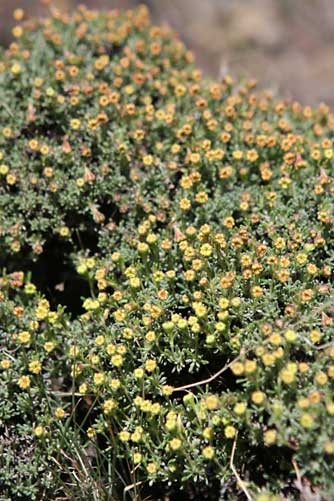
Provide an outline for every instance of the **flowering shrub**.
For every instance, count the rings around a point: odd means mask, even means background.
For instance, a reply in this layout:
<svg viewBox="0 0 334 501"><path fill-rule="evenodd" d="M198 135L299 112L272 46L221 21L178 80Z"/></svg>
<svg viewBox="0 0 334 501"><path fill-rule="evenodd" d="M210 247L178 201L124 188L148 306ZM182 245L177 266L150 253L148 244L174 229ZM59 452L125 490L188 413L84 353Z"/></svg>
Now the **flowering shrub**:
<svg viewBox="0 0 334 501"><path fill-rule="evenodd" d="M191 56L166 28L151 28L144 8L122 14L115 12L96 14L81 7L72 17L55 11L51 19L24 23L13 30L19 42L12 44L0 62L2 131L0 172L2 252L5 265L1 284L1 430L5 439L0 480L6 496L76 496L80 499L141 499L150 484L157 497L182 489L217 499L279 500L286 494L293 499L311 487L326 500L334 495L334 394L333 291L331 283L333 262L333 116L324 104L315 109L274 99L269 91L255 93L253 80L236 84L228 75L220 84L204 80L191 64ZM69 261L73 276L83 284L80 313L53 304L50 289L46 298L34 284L33 262L51 245L59 245L63 261ZM29 464L20 444L25 444L35 463ZM47 279L53 265L47 253ZM27 272L13 272L19 261Z"/></svg>
<svg viewBox="0 0 334 501"><path fill-rule="evenodd" d="M170 127L183 119L176 116L177 109L184 106L182 98L190 85L196 92L196 82L201 75L189 63L191 56L182 45L171 37L169 29L149 27L146 9L121 15L116 12L101 15L81 9L71 17L55 12L52 21L30 21L13 29L18 43L12 43L2 60L0 70L1 100L0 162L1 190L1 227L4 238L2 244L3 252L35 256L40 254L51 239L74 241L77 246L97 237L99 232L113 234L116 225L126 232L131 222L138 222L144 214L160 208L160 219L164 218L163 208L171 202L166 196L178 169L170 150ZM171 93L176 99L171 101Z"/></svg>

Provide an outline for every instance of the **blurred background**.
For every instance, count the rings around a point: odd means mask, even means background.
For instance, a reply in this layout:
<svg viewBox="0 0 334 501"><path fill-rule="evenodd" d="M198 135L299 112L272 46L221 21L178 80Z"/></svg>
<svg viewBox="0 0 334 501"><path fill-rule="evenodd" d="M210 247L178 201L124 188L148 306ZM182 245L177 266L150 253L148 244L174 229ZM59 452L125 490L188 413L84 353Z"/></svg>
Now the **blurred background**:
<svg viewBox="0 0 334 501"><path fill-rule="evenodd" d="M321 100L334 105L334 0L143 0L52 0L56 7L70 9L80 3L96 9L127 8L144 2L149 8L155 22L167 21L180 34L186 44L194 51L198 65L209 75L218 76L226 73L257 78L262 86L269 87L283 96L297 99L306 104L318 104ZM12 12L14 8L21 7L30 15L43 15L47 10L41 6L40 0L0 0L0 43L6 45L10 40L10 32L13 25Z"/></svg>

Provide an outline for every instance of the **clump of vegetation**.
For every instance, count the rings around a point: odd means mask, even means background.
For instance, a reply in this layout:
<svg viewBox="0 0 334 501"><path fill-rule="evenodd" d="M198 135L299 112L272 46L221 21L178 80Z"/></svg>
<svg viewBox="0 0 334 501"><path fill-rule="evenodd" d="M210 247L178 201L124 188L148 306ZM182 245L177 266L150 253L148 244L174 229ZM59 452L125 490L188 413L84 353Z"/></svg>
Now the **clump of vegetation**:
<svg viewBox="0 0 334 501"><path fill-rule="evenodd" d="M4 270L1 282L1 385L0 428L4 438L0 481L7 500L14 497L45 498L140 499L146 495L190 498L278 500L285 496L292 500L312 490L327 500L334 494L334 412L333 269L333 116L324 104L315 109L274 99L270 92L255 92L255 81L235 82L227 75L222 82L207 81L192 65L192 56L166 28L151 27L145 7L124 13L95 13L82 8L70 16L55 11L50 19L26 22L13 29L18 41L7 50L0 62L1 123L1 245ZM57 284L57 294L53 289L56 280L65 276L68 285Z"/></svg>

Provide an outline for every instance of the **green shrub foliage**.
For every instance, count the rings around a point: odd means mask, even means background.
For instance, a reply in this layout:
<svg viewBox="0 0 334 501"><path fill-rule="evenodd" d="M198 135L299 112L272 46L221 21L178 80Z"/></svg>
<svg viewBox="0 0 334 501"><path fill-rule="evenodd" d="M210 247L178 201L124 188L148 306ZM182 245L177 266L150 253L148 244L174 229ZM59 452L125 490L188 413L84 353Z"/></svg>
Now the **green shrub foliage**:
<svg viewBox="0 0 334 501"><path fill-rule="evenodd" d="M176 498L209 495L213 499L254 499L261 501L299 498L311 489L328 501L334 494L334 417L333 266L333 115L324 103L316 109L275 99L269 91L255 91L255 81L236 82L228 75L220 82L206 81L192 64L192 55L166 27L151 27L145 7L133 11L97 13L81 8L70 16L56 11L46 20L30 20L13 29L17 40L0 58L0 219L3 271L0 286L1 350L0 431L3 436L0 483L6 499L54 499L55 494L73 499L139 499L149 493L157 500L167 492ZM58 284L59 305L55 300L50 277L59 263L68 267L68 281L79 284L65 300L64 284ZM43 271L43 292L36 287Z"/></svg>

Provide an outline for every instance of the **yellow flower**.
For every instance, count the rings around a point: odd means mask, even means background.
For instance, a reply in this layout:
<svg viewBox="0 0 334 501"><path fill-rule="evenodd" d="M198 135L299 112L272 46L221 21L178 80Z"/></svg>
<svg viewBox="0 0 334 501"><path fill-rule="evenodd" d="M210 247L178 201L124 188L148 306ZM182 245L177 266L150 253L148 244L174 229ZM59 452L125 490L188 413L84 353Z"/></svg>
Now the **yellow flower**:
<svg viewBox="0 0 334 501"><path fill-rule="evenodd" d="M143 242L139 242L137 246L137 248L138 252L144 254L148 252L149 251L149 247L147 243Z"/></svg>
<svg viewBox="0 0 334 501"><path fill-rule="evenodd" d="M96 337L95 340L95 344L99 346L103 345L105 340L104 336L100 335Z"/></svg>
<svg viewBox="0 0 334 501"><path fill-rule="evenodd" d="M142 368L138 368L134 370L134 376L138 379L140 379L144 377L144 370Z"/></svg>
<svg viewBox="0 0 334 501"><path fill-rule="evenodd" d="M179 205L180 209L185 211L190 209L191 205L190 201L189 200L184 198L180 200Z"/></svg>
<svg viewBox="0 0 334 501"><path fill-rule="evenodd" d="M11 365L11 361L8 359L4 359L2 360L1 360L0 364L1 368L5 370L10 368Z"/></svg>
<svg viewBox="0 0 334 501"><path fill-rule="evenodd" d="M259 391L256 391L252 393L251 398L254 403L258 405L262 404L265 398L265 394L263 392Z"/></svg>
<svg viewBox="0 0 334 501"><path fill-rule="evenodd" d="M246 374L250 374L254 372L255 372L256 368L257 368L257 364L255 360L246 360L244 365L244 369L246 373Z"/></svg>
<svg viewBox="0 0 334 501"><path fill-rule="evenodd" d="M26 294L34 294L36 291L36 286L34 284L30 283L29 283L25 285L24 290Z"/></svg>
<svg viewBox="0 0 334 501"><path fill-rule="evenodd" d="M90 310L95 310L99 308L100 306L100 304L98 300L90 299L92 298L88 298L84 301L83 306L83 308L89 311Z"/></svg>
<svg viewBox="0 0 334 501"><path fill-rule="evenodd" d="M22 70L22 68L20 64L18 63L14 63L11 68L11 72L15 75L19 74Z"/></svg>
<svg viewBox="0 0 334 501"><path fill-rule="evenodd" d="M324 445L324 450L326 454L330 454L330 455L334 454L334 442L328 441L326 441Z"/></svg>
<svg viewBox="0 0 334 501"><path fill-rule="evenodd" d="M277 434L276 430L272 429L268 430L264 433L264 441L265 445L269 446L274 444L275 443L277 438Z"/></svg>
<svg viewBox="0 0 334 501"><path fill-rule="evenodd" d="M317 330L312 330L309 335L311 342L315 344L316 343L320 341L321 337L321 332Z"/></svg>
<svg viewBox="0 0 334 501"><path fill-rule="evenodd" d="M210 427L206 427L203 431L203 435L207 440L211 440L213 436L213 429Z"/></svg>
<svg viewBox="0 0 334 501"><path fill-rule="evenodd" d="M149 166L153 165L154 159L152 155L146 155L145 157L144 155L143 161L144 165Z"/></svg>
<svg viewBox="0 0 334 501"><path fill-rule="evenodd" d="M40 147L40 151L42 155L47 155L49 153L50 149L48 145L44 144Z"/></svg>
<svg viewBox="0 0 334 501"><path fill-rule="evenodd" d="M194 310L197 317L201 318L205 317L207 313L207 309L205 305L203 303L199 302L194 302L192 305Z"/></svg>
<svg viewBox="0 0 334 501"><path fill-rule="evenodd" d="M35 427L34 430L35 435L38 437L42 436L44 434L44 430L43 426L39 425Z"/></svg>
<svg viewBox="0 0 334 501"><path fill-rule="evenodd" d="M146 467L147 471L149 474L153 474L156 473L157 469L157 467L155 463L151 462L152 463L148 463Z"/></svg>
<svg viewBox="0 0 334 501"><path fill-rule="evenodd" d="M217 395L209 395L205 400L205 405L208 410L215 410L219 408L220 406L220 401Z"/></svg>
<svg viewBox="0 0 334 501"><path fill-rule="evenodd" d="M300 264L305 264L308 258L307 255L308 254L300 253L296 255L296 261Z"/></svg>
<svg viewBox="0 0 334 501"><path fill-rule="evenodd" d="M112 399L108 399L103 403L103 407L104 413L108 414L109 413L115 408L117 404L116 404L115 400Z"/></svg>
<svg viewBox="0 0 334 501"><path fill-rule="evenodd" d="M129 283L130 287L136 289L140 287L141 283L139 278L137 277L132 277L134 278L130 278Z"/></svg>
<svg viewBox="0 0 334 501"><path fill-rule="evenodd" d="M163 387L162 385L162 394L166 396L170 396L173 392L173 386L168 385L164 385Z"/></svg>
<svg viewBox="0 0 334 501"><path fill-rule="evenodd" d="M38 360L34 360L29 363L29 371L37 375L41 373L41 364Z"/></svg>
<svg viewBox="0 0 334 501"><path fill-rule="evenodd" d="M152 405L150 410L152 414L157 415L159 414L161 410L161 406L160 404L156 402L157 403L152 404Z"/></svg>
<svg viewBox="0 0 334 501"><path fill-rule="evenodd" d="M157 364L155 360L147 360L145 363L145 369L149 372L153 372L157 366Z"/></svg>
<svg viewBox="0 0 334 501"><path fill-rule="evenodd" d="M96 432L92 427L89 427L87 431L87 435L89 439L90 438L92 439L94 436L95 438Z"/></svg>
<svg viewBox="0 0 334 501"><path fill-rule="evenodd" d="M86 273L87 269L87 267L85 263L83 262L79 264L76 269L79 274L82 274Z"/></svg>
<svg viewBox="0 0 334 501"><path fill-rule="evenodd" d="M303 428L312 428L314 423L314 419L313 418L310 414L306 413L304 413L301 417L300 419L300 423Z"/></svg>
<svg viewBox="0 0 334 501"><path fill-rule="evenodd" d="M122 355L118 354L111 356L111 363L116 367L121 367L123 364L123 360L124 362Z"/></svg>
<svg viewBox="0 0 334 501"><path fill-rule="evenodd" d="M177 423L176 418L169 418L166 420L165 427L168 431L171 431L175 429L177 425Z"/></svg>
<svg viewBox="0 0 334 501"><path fill-rule="evenodd" d="M82 383L79 387L79 392L80 394L84 394L87 393L88 387L86 383Z"/></svg>
<svg viewBox="0 0 334 501"><path fill-rule="evenodd" d="M211 256L212 252L212 247L211 245L207 243L208 244L203 244L200 249L200 253L202 256L207 257Z"/></svg>
<svg viewBox="0 0 334 501"><path fill-rule="evenodd" d="M308 407L309 407L310 403L308 399L306 398L300 398L297 402L298 407L302 409L304 409Z"/></svg>
<svg viewBox="0 0 334 501"><path fill-rule="evenodd" d="M59 232L60 236L65 237L69 236L70 235L70 231L68 227L67 226L63 226L59 228Z"/></svg>
<svg viewBox="0 0 334 501"><path fill-rule="evenodd" d="M116 345L115 345L111 343L107 345L106 350L109 355L111 355L115 353L116 351Z"/></svg>
<svg viewBox="0 0 334 501"><path fill-rule="evenodd" d="M112 379L111 380L110 385L112 389L113 390L115 391L119 389L121 385L121 383L119 379L115 378L114 378Z"/></svg>
<svg viewBox="0 0 334 501"><path fill-rule="evenodd" d="M275 356L273 354L269 353L265 353L264 355L263 353L262 360L264 365L269 367L270 366L274 365L275 361Z"/></svg>
<svg viewBox="0 0 334 501"><path fill-rule="evenodd" d="M286 340L292 343L297 340L297 334L292 330L290 329L285 332L285 336L284 334Z"/></svg>
<svg viewBox="0 0 334 501"><path fill-rule="evenodd" d="M70 127L75 130L79 129L81 125L81 121L78 119L71 119L70 122Z"/></svg>
<svg viewBox="0 0 334 501"><path fill-rule="evenodd" d="M315 264L311 263L309 264L308 264L306 268L308 273L312 275L316 274L318 270L317 266Z"/></svg>
<svg viewBox="0 0 334 501"><path fill-rule="evenodd" d="M327 406L326 404L326 409L328 413L330 416L334 416L334 402L328 402Z"/></svg>
<svg viewBox="0 0 334 501"><path fill-rule="evenodd" d="M224 432L226 438L233 438L236 434L236 430L234 426L230 425L229 425L225 427Z"/></svg>
<svg viewBox="0 0 334 501"><path fill-rule="evenodd" d="M146 240L148 244L152 244L156 242L158 238L155 234L151 233L147 236Z"/></svg>
<svg viewBox="0 0 334 501"><path fill-rule="evenodd" d="M215 451L213 447L209 446L206 447L202 449L202 454L205 459L209 459L209 460L213 458L215 454Z"/></svg>
<svg viewBox="0 0 334 501"><path fill-rule="evenodd" d="M124 329L122 334L125 339L131 339L133 336L133 330L130 328L126 328Z"/></svg>
<svg viewBox="0 0 334 501"><path fill-rule="evenodd" d="M219 301L219 306L222 310L226 310L228 308L229 304L229 300L225 298L221 298Z"/></svg>
<svg viewBox="0 0 334 501"><path fill-rule="evenodd" d="M276 238L273 243L274 245L277 249L281 249L285 248L286 244L286 242L284 238L280 237Z"/></svg>
<svg viewBox="0 0 334 501"><path fill-rule="evenodd" d="M12 129L8 127L6 127L2 129L2 132L3 136L8 138L12 136Z"/></svg>
<svg viewBox="0 0 334 501"><path fill-rule="evenodd" d="M142 435L143 429L142 427L136 427L135 431L131 435L131 440L136 443L137 443L142 439Z"/></svg>
<svg viewBox="0 0 334 501"><path fill-rule="evenodd" d="M321 371L316 374L315 379L316 383L323 386L324 385L327 383L328 379L327 375L323 372Z"/></svg>
<svg viewBox="0 0 334 501"><path fill-rule="evenodd" d="M65 412L63 408L59 407L57 407L54 414L56 418L60 418L60 419L64 417L65 416Z"/></svg>
<svg viewBox="0 0 334 501"><path fill-rule="evenodd" d="M176 450L177 450L181 447L182 443L182 441L178 438L173 438L169 443L170 448L175 451Z"/></svg>
<svg viewBox="0 0 334 501"><path fill-rule="evenodd" d="M251 293L252 297L257 298L262 296L263 295L263 291L262 287L258 286L253 286L251 289Z"/></svg>
<svg viewBox="0 0 334 501"><path fill-rule="evenodd" d="M198 192L196 195L195 199L197 203L201 204L205 204L208 200L208 196L207 193L203 192Z"/></svg>
<svg viewBox="0 0 334 501"><path fill-rule="evenodd" d="M134 465L135 464L137 464L141 462L142 458L142 454L137 452L138 453L134 453L133 458Z"/></svg>
<svg viewBox="0 0 334 501"><path fill-rule="evenodd" d="M18 334L18 339L20 343L24 344L28 344L30 342L31 338L31 337L30 333L26 331L23 331Z"/></svg>
<svg viewBox="0 0 334 501"><path fill-rule="evenodd" d="M156 335L154 331L149 331L145 336L146 341L151 343L156 339Z"/></svg>
<svg viewBox="0 0 334 501"><path fill-rule="evenodd" d="M270 337L269 339L270 343L276 346L282 343L282 338L280 334L276 332L274 332Z"/></svg>
<svg viewBox="0 0 334 501"><path fill-rule="evenodd" d="M225 218L223 222L223 226L224 226L229 229L233 228L235 224L235 221L233 217L232 216L228 216L230 217Z"/></svg>
<svg viewBox="0 0 334 501"><path fill-rule="evenodd" d="M38 304L36 310L36 316L38 320L42 320L46 318L48 315L50 310L50 306L48 301L46 300L40 300Z"/></svg>
<svg viewBox="0 0 334 501"><path fill-rule="evenodd" d="M126 442L130 440L131 435L130 432L124 430L119 433L119 437L122 442Z"/></svg>
<svg viewBox="0 0 334 501"><path fill-rule="evenodd" d="M21 376L18 381L18 384L21 389L26 389L30 387L30 377L28 376Z"/></svg>
<svg viewBox="0 0 334 501"><path fill-rule="evenodd" d="M103 373L96 373L93 378L94 384L99 385L103 384L103 383L105 379L105 377Z"/></svg>
<svg viewBox="0 0 334 501"><path fill-rule="evenodd" d="M258 158L259 157L257 151L253 149L248 151L246 156L248 161L253 162L255 162Z"/></svg>
<svg viewBox="0 0 334 501"><path fill-rule="evenodd" d="M298 368L301 373L305 373L308 372L309 368L309 364L305 362L301 362L298 364Z"/></svg>
<svg viewBox="0 0 334 501"><path fill-rule="evenodd" d="M240 150L234 150L232 154L233 158L237 160L241 160L243 156L243 152Z"/></svg>
<svg viewBox="0 0 334 501"><path fill-rule="evenodd" d="M288 368L283 368L280 373L280 377L285 384L289 384L293 382L295 379L295 371Z"/></svg>
<svg viewBox="0 0 334 501"><path fill-rule="evenodd" d="M244 365L240 362L235 362L231 365L231 369L234 375L238 376L242 374L243 374L244 370Z"/></svg>
<svg viewBox="0 0 334 501"><path fill-rule="evenodd" d="M9 167L7 165L3 164L1 164L0 167L0 174L4 175L8 174L9 170Z"/></svg>
<svg viewBox="0 0 334 501"><path fill-rule="evenodd" d="M122 255L118 252L114 252L113 254L112 252L111 258L113 262L118 262L120 260L121 256Z"/></svg>
<svg viewBox="0 0 334 501"><path fill-rule="evenodd" d="M237 415L241 415L244 414L247 408L247 404L243 402L240 402L236 403L233 409L233 410Z"/></svg>

